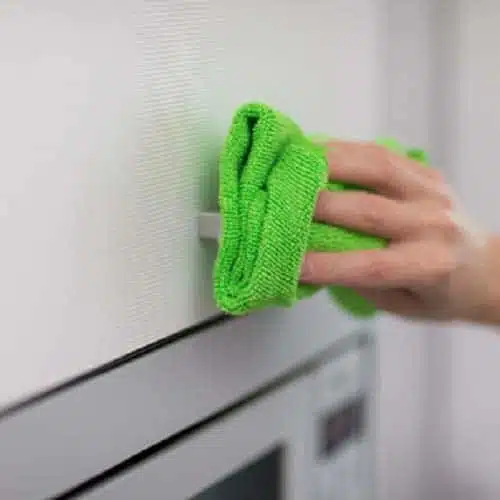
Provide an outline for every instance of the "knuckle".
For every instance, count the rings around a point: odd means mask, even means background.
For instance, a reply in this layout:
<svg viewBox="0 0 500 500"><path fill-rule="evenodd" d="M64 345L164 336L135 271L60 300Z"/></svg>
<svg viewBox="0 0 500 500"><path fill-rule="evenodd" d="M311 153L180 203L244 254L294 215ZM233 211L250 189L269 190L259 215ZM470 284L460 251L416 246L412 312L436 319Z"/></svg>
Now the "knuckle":
<svg viewBox="0 0 500 500"><path fill-rule="evenodd" d="M366 268L363 273L367 280L374 284L387 282L392 276L394 272L394 266L391 261L384 259L374 258L366 263Z"/></svg>
<svg viewBox="0 0 500 500"><path fill-rule="evenodd" d="M389 154L386 150L382 150L379 154L378 158L377 167L380 176L385 180L391 180L395 173L395 166L389 155Z"/></svg>
<svg viewBox="0 0 500 500"><path fill-rule="evenodd" d="M438 198L440 204L444 209L448 210L452 210L454 207L454 202L452 196L450 196L450 194L446 192L447 191L442 189L439 191Z"/></svg>
<svg viewBox="0 0 500 500"><path fill-rule="evenodd" d="M436 251L434 256L432 260L433 264L433 277L438 280L442 280L447 278L457 269L458 265L458 261L457 257L454 252L450 249L446 247L442 247Z"/></svg>
<svg viewBox="0 0 500 500"><path fill-rule="evenodd" d="M361 145L363 149L363 153L365 156L373 161L384 162L388 157L388 150L382 146L378 144L372 142L368 142Z"/></svg>
<svg viewBox="0 0 500 500"><path fill-rule="evenodd" d="M434 168L427 168L427 173L430 179L434 180L436 183L444 185L445 183L445 179L442 173L438 170Z"/></svg>
<svg viewBox="0 0 500 500"><path fill-rule="evenodd" d="M453 209L455 202L454 196L452 190L448 184L443 180L441 172L433 172L433 176L440 176L440 178L432 179L432 183L429 187L430 193L434 194L434 199L437 200L440 206L446 209Z"/></svg>
<svg viewBox="0 0 500 500"><path fill-rule="evenodd" d="M385 223L384 204L375 196L369 195L365 195L359 197L357 210L360 218L362 219L362 225L368 230L375 230L380 229L381 225Z"/></svg>
<svg viewBox="0 0 500 500"><path fill-rule="evenodd" d="M455 240L460 234L460 229L459 225L450 212L444 212L440 213L435 222L435 228L437 229L444 239L448 239Z"/></svg>

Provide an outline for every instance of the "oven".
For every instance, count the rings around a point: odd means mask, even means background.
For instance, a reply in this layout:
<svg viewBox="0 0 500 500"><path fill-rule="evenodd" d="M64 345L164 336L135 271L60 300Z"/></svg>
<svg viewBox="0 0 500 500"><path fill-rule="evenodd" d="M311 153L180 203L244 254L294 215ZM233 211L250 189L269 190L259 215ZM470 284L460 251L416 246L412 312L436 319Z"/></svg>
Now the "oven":
<svg viewBox="0 0 500 500"><path fill-rule="evenodd" d="M374 498L372 428L370 421L372 417L373 343L368 336L360 334L339 343L294 372L212 416L140 460L130 469L91 491L85 498L97 500L335 500L368 500Z"/></svg>

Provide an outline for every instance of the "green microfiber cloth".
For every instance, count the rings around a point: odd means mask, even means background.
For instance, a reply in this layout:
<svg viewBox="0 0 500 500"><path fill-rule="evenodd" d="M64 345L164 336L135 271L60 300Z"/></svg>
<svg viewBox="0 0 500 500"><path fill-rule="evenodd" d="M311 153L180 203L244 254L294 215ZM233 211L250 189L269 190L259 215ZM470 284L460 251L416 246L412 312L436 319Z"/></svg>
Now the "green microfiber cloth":
<svg viewBox="0 0 500 500"><path fill-rule="evenodd" d="M222 230L214 273L215 300L219 308L232 315L243 315L255 310L275 306L292 306L297 300L312 296L320 287L298 283L300 270L306 252L312 250L334 252L382 248L388 243L383 239L351 230L314 221L313 217L319 190L341 191L360 188L328 180L328 169L325 146L306 136L292 119L264 104L250 103L239 108L235 114L220 157L219 174L219 204L222 221ZM360 317L372 316L376 311L373 305L350 289L331 285L328 289L332 298L350 313ZM392 138L376 141L398 153L426 163L427 159L423 151L415 149L407 150Z"/></svg>

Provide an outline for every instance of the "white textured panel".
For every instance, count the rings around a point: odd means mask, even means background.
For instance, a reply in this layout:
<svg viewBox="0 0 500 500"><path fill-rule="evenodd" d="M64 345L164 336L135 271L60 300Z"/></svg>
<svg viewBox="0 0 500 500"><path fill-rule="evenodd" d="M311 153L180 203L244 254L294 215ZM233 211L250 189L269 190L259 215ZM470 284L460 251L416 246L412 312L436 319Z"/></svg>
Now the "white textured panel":
<svg viewBox="0 0 500 500"><path fill-rule="evenodd" d="M378 33L379 25L378 0L339 0L308 2L273 1L237 2L226 0L45 0L11 0L0 7L0 110L0 225L2 244L0 267L0 331L3 339L0 354L0 407L176 331L214 313L210 282L214 249L197 241L196 220L199 209L215 208L216 154L235 106L246 100L263 99L290 113L310 131L324 131L346 136L373 137L379 117Z"/></svg>

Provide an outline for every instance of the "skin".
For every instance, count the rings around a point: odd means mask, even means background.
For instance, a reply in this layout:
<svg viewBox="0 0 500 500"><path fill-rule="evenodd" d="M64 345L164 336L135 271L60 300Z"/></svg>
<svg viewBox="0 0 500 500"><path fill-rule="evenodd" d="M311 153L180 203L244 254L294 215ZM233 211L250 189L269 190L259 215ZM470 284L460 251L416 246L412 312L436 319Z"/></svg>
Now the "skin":
<svg viewBox="0 0 500 500"><path fill-rule="evenodd" d="M371 192L320 192L314 217L319 221L345 227L387 238L391 243L384 249L341 253L311 252L306 255L303 265L301 281L305 283L342 285L355 289L379 308L405 317L448 321L459 320L496 325L500 325L500 237L479 231L457 213L453 194L440 173L436 170L395 154L382 147L369 143L332 141L327 144L330 177L336 180L369 188Z"/></svg>

